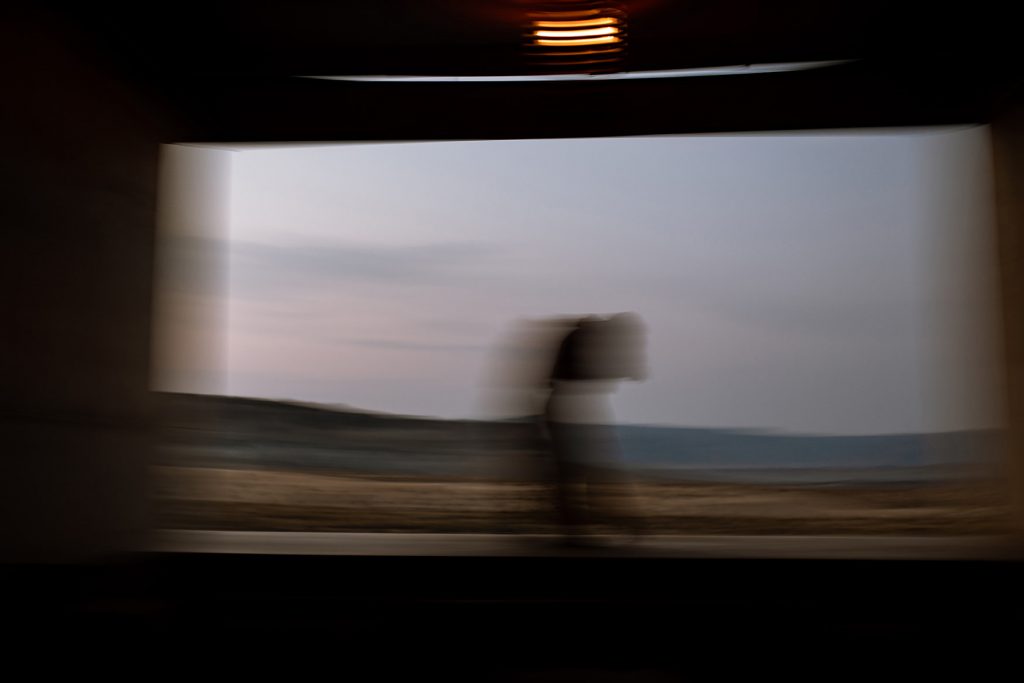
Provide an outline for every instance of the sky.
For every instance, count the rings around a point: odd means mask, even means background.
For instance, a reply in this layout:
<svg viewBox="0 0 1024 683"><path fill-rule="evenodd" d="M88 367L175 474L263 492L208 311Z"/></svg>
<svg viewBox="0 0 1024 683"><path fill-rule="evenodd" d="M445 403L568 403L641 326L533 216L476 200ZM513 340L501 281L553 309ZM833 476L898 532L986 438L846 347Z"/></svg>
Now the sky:
<svg viewBox="0 0 1024 683"><path fill-rule="evenodd" d="M647 324L649 378L620 385L613 398L619 422L852 434L929 431L994 426L997 421L991 181L987 128L978 127L827 133L357 144L165 149L164 243L191 240L192 275L163 286L168 299L188 297L192 317L183 326L208 342L176 345L177 371L162 374L165 388L336 404L388 412L456 418L483 417L500 348L521 321L552 316L638 312Z"/></svg>

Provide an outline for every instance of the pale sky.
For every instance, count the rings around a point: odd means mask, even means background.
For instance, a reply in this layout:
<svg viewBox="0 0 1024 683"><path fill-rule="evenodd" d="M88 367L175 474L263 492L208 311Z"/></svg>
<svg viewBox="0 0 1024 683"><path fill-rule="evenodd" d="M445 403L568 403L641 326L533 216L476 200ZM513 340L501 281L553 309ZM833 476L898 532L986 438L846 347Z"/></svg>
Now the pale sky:
<svg viewBox="0 0 1024 683"><path fill-rule="evenodd" d="M204 240L226 239L224 280L203 295L223 338L222 390L227 394L346 404L370 410L448 417L478 417L497 349L515 320L553 315L636 311L648 324L650 378L620 387L613 402L621 422L773 429L824 434L924 431L995 425L993 327L992 192L987 128L880 132L253 147L231 151L175 149L182 171L216 154L221 171L213 209ZM177 206L179 218L202 205L182 190Z"/></svg>

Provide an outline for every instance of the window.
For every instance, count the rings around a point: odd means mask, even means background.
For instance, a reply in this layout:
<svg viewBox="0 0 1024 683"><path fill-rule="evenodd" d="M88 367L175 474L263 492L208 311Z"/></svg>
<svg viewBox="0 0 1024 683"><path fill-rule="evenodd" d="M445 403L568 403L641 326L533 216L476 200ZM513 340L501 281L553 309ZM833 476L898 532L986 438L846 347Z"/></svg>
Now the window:
<svg viewBox="0 0 1024 683"><path fill-rule="evenodd" d="M166 148L161 348L155 385L168 405L169 424L162 467L166 527L189 529L422 533L557 533L551 501L550 455L524 416L523 393L541 392L566 320L633 311L643 319L647 376L610 387L599 423L613 425L621 464L631 486L603 499L624 504L627 489L652 536L968 536L997 534L1003 529L994 257L988 131L985 127L815 133L279 146ZM597 533L616 533L613 523L594 522Z"/></svg>

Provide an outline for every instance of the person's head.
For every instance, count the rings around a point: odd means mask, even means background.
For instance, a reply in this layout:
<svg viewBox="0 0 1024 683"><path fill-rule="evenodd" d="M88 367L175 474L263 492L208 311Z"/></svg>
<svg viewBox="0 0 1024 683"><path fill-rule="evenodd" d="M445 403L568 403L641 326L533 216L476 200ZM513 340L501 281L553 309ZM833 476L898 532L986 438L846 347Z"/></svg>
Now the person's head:
<svg viewBox="0 0 1024 683"><path fill-rule="evenodd" d="M607 318L607 322L621 329L630 329L642 333L644 326L643 320L640 315L634 312L621 312L612 315Z"/></svg>
<svg viewBox="0 0 1024 683"><path fill-rule="evenodd" d="M637 380L645 379L647 374L645 355L645 326L641 317L634 312L623 312L609 316L604 323L605 331L605 340L604 345L617 374L622 377Z"/></svg>

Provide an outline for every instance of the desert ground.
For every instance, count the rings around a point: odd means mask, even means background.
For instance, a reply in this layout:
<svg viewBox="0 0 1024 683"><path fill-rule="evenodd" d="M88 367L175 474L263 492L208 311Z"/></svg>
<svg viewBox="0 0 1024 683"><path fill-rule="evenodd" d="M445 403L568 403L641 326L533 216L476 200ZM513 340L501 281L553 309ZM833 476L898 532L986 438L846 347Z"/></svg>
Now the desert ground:
<svg viewBox="0 0 1024 683"><path fill-rule="evenodd" d="M546 486L526 481L437 481L404 477L364 476L272 470L163 466L158 473L161 522L164 528L251 531L316 531L460 533L551 533L556 531ZM652 534L833 535L993 535L1006 531L1006 506L997 486L976 481L948 482L923 485L795 486L646 481L632 484L634 508ZM603 499L608 504L622 503L622 495L614 492Z"/></svg>

